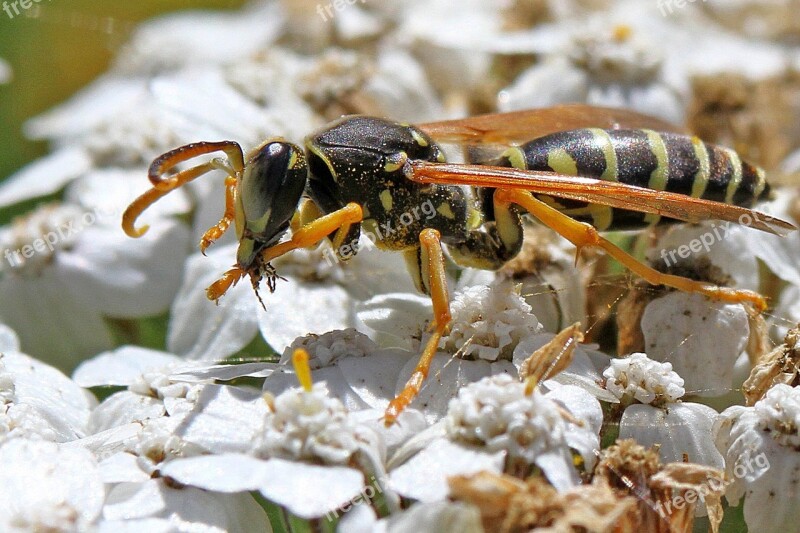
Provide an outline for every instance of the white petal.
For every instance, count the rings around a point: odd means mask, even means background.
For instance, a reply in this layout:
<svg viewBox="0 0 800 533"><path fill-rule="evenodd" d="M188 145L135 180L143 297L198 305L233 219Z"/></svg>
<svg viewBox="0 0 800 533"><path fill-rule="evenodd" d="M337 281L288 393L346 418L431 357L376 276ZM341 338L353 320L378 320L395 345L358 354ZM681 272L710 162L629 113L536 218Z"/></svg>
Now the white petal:
<svg viewBox="0 0 800 533"><path fill-rule="evenodd" d="M623 414L620 424L620 438L632 438L645 447L660 445L659 455L663 463L687 461L722 469L724 463L723 458L714 445L711 429L718 414L712 409L704 405L693 403L676 403L662 409L647 405L635 404L628 407Z"/></svg>
<svg viewBox="0 0 800 533"><path fill-rule="evenodd" d="M735 362L745 347L749 334L748 315L741 305L713 301L701 295L673 292L648 304L643 316L641 325L645 340L645 350L652 360L671 362L675 372L684 378L686 393L702 396L720 396L731 390Z"/></svg>
<svg viewBox="0 0 800 533"><path fill-rule="evenodd" d="M77 294L72 291L76 288L65 285L53 270L48 268L43 271L41 276L32 280L6 276L0 282L0 319L16 331L26 352L62 368L71 368L86 357L111 348L113 343L107 328L100 315L89 302L91 294Z"/></svg>
<svg viewBox="0 0 800 533"><path fill-rule="evenodd" d="M147 100L145 80L129 77L123 78L107 75L100 78L82 90L65 103L27 122L24 129L28 136L37 139L61 137L67 139L73 139L92 130L100 129L101 125L111 120L127 109L134 109L144 104Z"/></svg>
<svg viewBox="0 0 800 533"><path fill-rule="evenodd" d="M348 503L361 494L364 483L363 475L355 469L340 467L326 467L292 462L279 459L270 459L266 464L265 475L267 479L260 488L260 492L268 499L282 506L299 517L310 519L320 517Z"/></svg>
<svg viewBox="0 0 800 533"><path fill-rule="evenodd" d="M100 432L128 424L161 417L167 414L163 401L159 399L130 392L126 390L111 395L93 410L90 421L90 428L92 432Z"/></svg>
<svg viewBox="0 0 800 533"><path fill-rule="evenodd" d="M207 299L205 289L222 275L231 265L235 259L235 247L229 246L217 250L205 257L197 253L188 259L183 284L173 303L167 343L169 350L190 359L212 361L219 361L243 348L253 339L257 330L257 300L247 280L230 289L216 305Z"/></svg>
<svg viewBox="0 0 800 533"><path fill-rule="evenodd" d="M27 200L55 193L61 189L68 183L90 170L92 166L92 161L89 155L82 147L65 147L30 164L5 180L0 187L0 207L5 207Z"/></svg>
<svg viewBox="0 0 800 533"><path fill-rule="evenodd" d="M128 386L140 379L143 374L149 370L165 368L181 364L183 360L169 353L133 346L124 346L113 351L102 353L91 359L80 364L73 373L73 379L81 386L87 388L101 386Z"/></svg>
<svg viewBox="0 0 800 533"><path fill-rule="evenodd" d="M324 383L329 392L330 397L340 400L348 410L355 411L371 407L361 397L357 392L352 389L341 367L337 365L318 369L313 371L313 379L315 383ZM297 377L293 371L276 371L265 379L263 387L264 391L276 396L299 385ZM353 358L361 361L367 358Z"/></svg>
<svg viewBox="0 0 800 533"><path fill-rule="evenodd" d="M295 338L312 333L321 334L329 331L346 329L354 326L353 319L352 301L346 290L340 286L327 283L304 282L288 277L286 281L278 280L276 291L271 295L265 295L266 312L259 311L259 329L266 342L278 350L289 345Z"/></svg>
<svg viewBox="0 0 800 533"><path fill-rule="evenodd" d="M16 333L9 327L4 324L0 324L0 352L19 352L21 348L20 345L20 341Z"/></svg>
<svg viewBox="0 0 800 533"><path fill-rule="evenodd" d="M107 484L144 482L150 479L151 475L140 468L137 457L130 453L124 452L114 454L100 462L99 467L103 482Z"/></svg>
<svg viewBox="0 0 800 533"><path fill-rule="evenodd" d="M269 412L267 404L259 394L228 386L207 385L203 390L197 402L194 412L190 413L175 433L188 442L196 444L216 453L233 452L245 452L252 449L256 433L261 430L264 418Z"/></svg>
<svg viewBox="0 0 800 533"><path fill-rule="evenodd" d="M49 442L15 439L0 447L0 529L11 531L24 524L34 529L41 527L56 530L86 530L99 516L106 496L95 460L88 451L77 448L68 449Z"/></svg>
<svg viewBox="0 0 800 533"><path fill-rule="evenodd" d="M83 437L87 433L90 411L95 402L90 395L58 370L23 354L15 353L0 354L0 368L11 377L14 388L14 404L30 406L52 427L58 440L64 442Z"/></svg>
<svg viewBox="0 0 800 533"><path fill-rule="evenodd" d="M388 401L394 398L398 374L399 376L410 357L415 358L412 353L399 350L387 350L364 358L347 358L340 361L338 365L349 385L367 405L375 409L383 409L387 407Z"/></svg>
<svg viewBox="0 0 800 533"><path fill-rule="evenodd" d="M458 502L434 502L432 503L414 505L404 512L390 517L381 522L386 523L386 531L393 533L433 533L446 531L464 533L483 533L484 529L481 520L480 512L474 506ZM380 526L384 524L379 524L375 531L381 531Z"/></svg>
<svg viewBox="0 0 800 533"><path fill-rule="evenodd" d="M181 223L165 220L152 228L144 237L135 240L126 238L116 227L109 228L99 225L88 227L81 232L79 240L72 251L55 255L60 279L65 283L86 294L92 303L92 307L110 316L127 318L157 314L167 308L176 292L181 278L181 269L188 250L188 229Z"/></svg>
<svg viewBox="0 0 800 533"><path fill-rule="evenodd" d="M501 473L506 452L488 453L469 449L444 439L439 439L390 473L390 487L403 496L425 502L445 500L449 493L447 478L452 476L473 474L482 471Z"/></svg>
<svg viewBox="0 0 800 533"><path fill-rule="evenodd" d="M235 13L220 12L190 11L159 17L140 26L128 44L123 64L127 68L149 70L154 68L169 69L193 63L204 64L226 64L254 54L268 45L278 36L283 20L279 10L273 5L262 7Z"/></svg>
<svg viewBox="0 0 800 533"><path fill-rule="evenodd" d="M413 293L389 293L376 296L358 305L357 317L360 322L371 333L371 337L379 344L383 346L395 346L407 349L415 349L417 344L411 340L419 337L425 321L432 317L432 306L430 298Z"/></svg>
<svg viewBox="0 0 800 533"><path fill-rule="evenodd" d="M269 480L267 462L247 455L239 454L221 454L172 460L161 468L161 474L174 479L183 484L215 492L232 493L256 490L263 484Z"/></svg>

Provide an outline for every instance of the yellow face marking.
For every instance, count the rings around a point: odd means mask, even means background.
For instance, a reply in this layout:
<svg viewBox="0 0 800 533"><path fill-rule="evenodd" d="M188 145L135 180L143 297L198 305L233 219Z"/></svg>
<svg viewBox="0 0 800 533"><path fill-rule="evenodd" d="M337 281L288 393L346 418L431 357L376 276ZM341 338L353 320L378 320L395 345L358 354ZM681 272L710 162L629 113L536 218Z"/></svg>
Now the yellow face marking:
<svg viewBox="0 0 800 533"><path fill-rule="evenodd" d="M558 173L577 177L578 173L577 163L567 151L563 149L553 149L548 154L548 166Z"/></svg>
<svg viewBox="0 0 800 533"><path fill-rule="evenodd" d="M393 200L390 189L386 189L381 192L379 196L381 203L383 207L386 212L391 212L393 205Z"/></svg>
<svg viewBox="0 0 800 533"><path fill-rule="evenodd" d="M446 218L451 219L455 219L455 215L452 210L449 204L443 202L436 209L440 214Z"/></svg>
<svg viewBox="0 0 800 533"><path fill-rule="evenodd" d="M692 139L695 153L700 165L698 172L694 176L691 196L695 198L701 198L705 192L709 183L710 171L710 160L707 147L702 140L695 136Z"/></svg>
<svg viewBox="0 0 800 533"><path fill-rule="evenodd" d="M246 227L251 231L256 234L261 233L266 229L271 213L271 208L266 210L266 211L260 218L246 221Z"/></svg>
<svg viewBox="0 0 800 533"><path fill-rule="evenodd" d="M298 160L298 156L297 152L293 150L291 154L288 166L289 169L294 169L296 165Z"/></svg>
<svg viewBox="0 0 800 533"><path fill-rule="evenodd" d="M666 189L668 176L669 164L667 148L663 139L659 133L651 130L644 130L648 138L648 143L652 152L655 156L657 161L657 165L655 169L651 174L648 186L651 190L662 191ZM661 216L656 214L649 214L645 216L644 221L649 224L655 224L660 220Z"/></svg>
<svg viewBox="0 0 800 533"><path fill-rule="evenodd" d="M741 184L743 176L743 166L740 156L734 151L727 148L721 148L729 157L733 170L733 174L726 190L725 203L732 204L734 196Z"/></svg>
<svg viewBox="0 0 800 533"><path fill-rule="evenodd" d="M501 157L508 159L509 162L513 168L522 169L523 171L527 167L525 155L521 149L517 147L511 147L504 151Z"/></svg>
<svg viewBox="0 0 800 533"><path fill-rule="evenodd" d="M428 141L417 131L415 129L411 129L411 133L412 137L417 144L422 147L428 147L429 145Z"/></svg>
<svg viewBox="0 0 800 533"><path fill-rule="evenodd" d="M616 153L614 149L610 134L606 130L595 128L588 129L594 137L596 146L603 151L606 164L605 170L601 176L601 180L618 182L618 161Z"/></svg>

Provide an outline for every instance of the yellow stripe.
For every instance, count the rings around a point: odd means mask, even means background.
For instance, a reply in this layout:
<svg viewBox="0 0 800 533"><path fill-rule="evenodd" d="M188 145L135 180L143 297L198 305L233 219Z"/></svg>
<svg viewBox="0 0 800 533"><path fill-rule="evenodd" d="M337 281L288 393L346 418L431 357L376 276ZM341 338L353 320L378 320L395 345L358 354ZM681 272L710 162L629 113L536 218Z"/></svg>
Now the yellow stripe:
<svg viewBox="0 0 800 533"><path fill-rule="evenodd" d="M753 195L754 199L758 199L763 193L766 186L766 180L765 171L759 167L755 167L756 179L756 183L754 187Z"/></svg>
<svg viewBox="0 0 800 533"><path fill-rule="evenodd" d="M527 167L525 155L522 149L517 147L511 147L506 150L501 156L507 159L513 168L522 169L526 169Z"/></svg>
<svg viewBox="0 0 800 533"><path fill-rule="evenodd" d="M662 136L657 132L650 130L642 130L647 134L649 146L657 161L657 166L651 174L648 186L652 190L662 191L666 189L669 169L669 164L667 148ZM654 224L660 220L661 216L656 214L647 214L644 219L645 223Z"/></svg>
<svg viewBox="0 0 800 533"><path fill-rule="evenodd" d="M596 146L603 152L606 165L604 172L600 177L602 180L614 182L618 182L618 162L617 155L610 134L605 130L597 128L589 128L595 140ZM612 225L613 219L613 208L607 206L591 205L590 212L593 219L593 224L595 228L601 231L607 229Z"/></svg>
<svg viewBox="0 0 800 533"><path fill-rule="evenodd" d="M595 128L588 129L594 137L596 145L604 154L606 166L605 170L601 176L601 179L607 181L618 181L618 162L610 134L606 130Z"/></svg>
<svg viewBox="0 0 800 533"><path fill-rule="evenodd" d="M702 198L708 186L710 175L710 160L707 146L702 140L695 136L692 139L695 155L699 163L699 169L693 178L693 182L691 196L695 198Z"/></svg>
<svg viewBox="0 0 800 533"><path fill-rule="evenodd" d="M735 151L727 148L722 148L723 151L728 154L731 164L733 167L733 174L727 188L726 192L725 203L728 204L733 204L733 198L739 187L742 181L743 173L743 167L741 159Z"/></svg>
<svg viewBox="0 0 800 533"><path fill-rule="evenodd" d="M548 151L548 166L556 172L562 174L572 176L577 176L578 172L577 163L569 153L564 149L559 148Z"/></svg>

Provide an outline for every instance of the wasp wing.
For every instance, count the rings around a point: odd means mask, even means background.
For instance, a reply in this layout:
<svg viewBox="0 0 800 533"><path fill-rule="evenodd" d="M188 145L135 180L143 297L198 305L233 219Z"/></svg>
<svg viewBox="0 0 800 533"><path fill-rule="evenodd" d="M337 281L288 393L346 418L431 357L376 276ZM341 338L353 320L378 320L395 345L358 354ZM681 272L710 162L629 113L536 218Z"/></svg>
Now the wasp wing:
<svg viewBox="0 0 800 533"><path fill-rule="evenodd" d="M510 145L521 144L552 133L583 128L620 129L650 129L658 131L686 134L686 130L680 128L666 121L630 110L593 106L581 104L569 104L551 107L493 114L481 115L460 119L426 123L417 126L439 142L446 143L475 145L479 144Z"/></svg>
<svg viewBox="0 0 800 533"><path fill-rule="evenodd" d="M523 170L513 168L478 165L444 164L421 161L411 161L407 171L408 178L421 183L433 183L449 185L468 185L482 187L526 190L533 193L634 211L655 214L687 222L695 222L714 219L739 223L763 231L779 235L785 235L796 229L794 225L760 212L746 208L665 191L659 191L616 182L612 182L591 178L564 175L551 172Z"/></svg>

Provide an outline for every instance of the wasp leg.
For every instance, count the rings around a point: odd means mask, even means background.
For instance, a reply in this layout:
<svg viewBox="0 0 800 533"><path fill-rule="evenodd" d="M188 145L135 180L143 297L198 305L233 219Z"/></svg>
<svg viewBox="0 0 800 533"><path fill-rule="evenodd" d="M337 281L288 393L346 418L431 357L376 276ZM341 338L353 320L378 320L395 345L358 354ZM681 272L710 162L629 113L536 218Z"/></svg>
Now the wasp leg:
<svg viewBox="0 0 800 533"><path fill-rule="evenodd" d="M363 210L358 204L350 203L343 208L323 216L304 225L295 232L290 240L270 247L260 252L259 258L256 264L268 266L270 261L293 250L314 245L332 233L336 234L333 241L334 246L339 246L352 224L359 222L363 219ZM237 266L229 270L225 274L206 289L206 293L209 300L217 301L234 285L245 276L252 273ZM253 273L258 276L261 272L261 266Z"/></svg>
<svg viewBox="0 0 800 533"><path fill-rule="evenodd" d="M385 412L385 423L387 427L392 425L403 410L410 404L420 391L423 383L429 372L430 366L439 344L441 338L449 325L451 318L443 252L439 232L433 229L424 229L420 235L420 265L421 277L432 300L434 311L433 331L415 368L402 391L391 401Z"/></svg>
<svg viewBox="0 0 800 533"><path fill-rule="evenodd" d="M202 237L199 245L201 252L205 255L206 249L224 234L229 228L235 217L235 208L237 179L233 176L228 176L225 181L226 190L225 195L226 197L224 214L218 223L207 230Z"/></svg>
<svg viewBox="0 0 800 533"><path fill-rule="evenodd" d="M587 223L579 222L538 200L529 192L510 189L505 190L501 189L495 193L495 205L500 209L507 209L509 204L517 204L524 208L533 216L571 242L580 250L587 246L595 246L604 250L634 273L653 285L666 285L687 292L701 293L715 299L735 303L747 303L753 305L758 312L767 308L765 298L754 291L734 289L688 279L684 277L662 273L642 263L600 235L596 229Z"/></svg>
<svg viewBox="0 0 800 533"><path fill-rule="evenodd" d="M335 233L332 243L335 249L340 247L351 226L363 220L363 210L357 203L349 203L344 207L310 222L306 224L294 233L289 241L283 242L261 251L261 260L266 263L293 250L313 246L329 235Z"/></svg>

